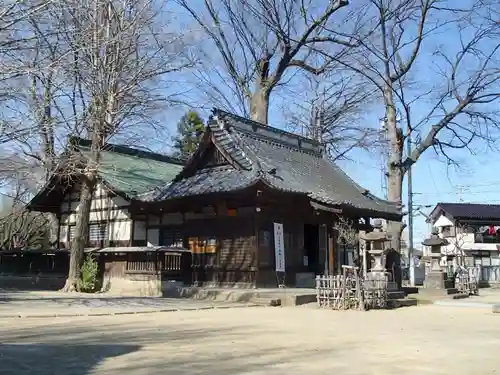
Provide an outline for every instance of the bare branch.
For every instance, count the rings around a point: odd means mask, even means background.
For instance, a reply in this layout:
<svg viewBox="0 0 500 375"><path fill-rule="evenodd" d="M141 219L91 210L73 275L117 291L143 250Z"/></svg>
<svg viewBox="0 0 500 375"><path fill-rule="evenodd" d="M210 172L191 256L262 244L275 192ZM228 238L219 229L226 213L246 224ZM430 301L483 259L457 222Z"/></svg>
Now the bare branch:
<svg viewBox="0 0 500 375"><path fill-rule="evenodd" d="M328 37L325 29L332 15L349 3L343 0L329 1L322 6L295 0L276 1L258 0L249 1L211 0L204 0L204 10L199 10L188 0L177 0L178 4L189 14L210 41L221 59L232 85L230 90L236 89L238 94L228 93L224 87L215 89L219 97L228 94L239 99L245 98L245 108L243 112L249 112L253 120L267 123L270 96L275 87L281 84L290 68L297 68L313 74L321 74L326 71L332 59L324 59L316 66L310 62L317 55L311 47L315 45L334 41L333 37ZM340 39L337 44L350 48L350 42ZM226 85L227 78L220 83ZM209 64L217 63L212 59Z"/></svg>

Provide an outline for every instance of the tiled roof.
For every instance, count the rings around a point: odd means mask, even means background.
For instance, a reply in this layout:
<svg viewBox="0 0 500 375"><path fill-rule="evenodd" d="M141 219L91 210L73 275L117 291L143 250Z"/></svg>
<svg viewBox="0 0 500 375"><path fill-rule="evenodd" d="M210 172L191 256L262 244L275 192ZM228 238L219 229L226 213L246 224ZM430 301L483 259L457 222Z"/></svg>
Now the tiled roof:
<svg viewBox="0 0 500 375"><path fill-rule="evenodd" d="M107 144L100 152L100 158L98 168L99 178L103 181L115 192L124 194L127 198L132 199L172 180L183 169L183 164L180 160L163 155L140 150L126 146ZM81 159L90 157L90 140L73 137L70 141L74 151L69 147L62 157L60 164L47 183L28 204L28 209L51 212L60 208L54 203L64 191L65 184L61 184L61 178L68 175L63 172L68 165L73 165L73 162L79 163Z"/></svg>
<svg viewBox="0 0 500 375"><path fill-rule="evenodd" d="M500 220L500 205L490 204L483 204L461 203L438 203L433 211L433 213L437 212L439 208L456 219L477 219L481 220L486 219L493 219Z"/></svg>
<svg viewBox="0 0 500 375"><path fill-rule="evenodd" d="M139 150L129 147L114 145L109 145L100 152L99 171L100 176L109 186L118 191L126 194L132 198L140 194L150 191L156 187L162 186L167 182L171 181L183 168L182 161L162 155ZM82 142L78 147L81 154L85 157L89 157L90 153L89 145Z"/></svg>
<svg viewBox="0 0 500 375"><path fill-rule="evenodd" d="M400 217L400 209L395 205L374 196L353 181L339 168L323 157L322 146L316 141L242 118L216 109L209 123L209 130L213 133L214 142L225 151L240 168L211 168L197 172L194 176L186 178L178 177L176 181L156 191L144 196L144 200L157 200L217 192L239 190L255 183L260 180L276 189L308 195L312 199L326 204L349 206L377 213L383 213Z"/></svg>
<svg viewBox="0 0 500 375"><path fill-rule="evenodd" d="M258 176L246 170L237 170L230 166L221 166L199 170L194 176L171 183L166 184L163 188L155 190L141 196L140 199L147 201L159 201L167 199L221 192L240 190L252 185L258 181Z"/></svg>

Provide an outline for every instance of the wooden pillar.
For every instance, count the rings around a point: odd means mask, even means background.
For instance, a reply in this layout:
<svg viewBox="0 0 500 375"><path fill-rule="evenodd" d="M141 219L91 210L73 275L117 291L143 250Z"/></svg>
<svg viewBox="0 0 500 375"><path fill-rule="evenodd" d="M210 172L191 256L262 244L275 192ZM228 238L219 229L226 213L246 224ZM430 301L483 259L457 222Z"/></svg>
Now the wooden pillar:
<svg viewBox="0 0 500 375"><path fill-rule="evenodd" d="M328 240L328 258L329 264L328 266L330 275L333 275L335 271L334 266L335 268L335 234L334 230L330 226L328 233L329 233Z"/></svg>

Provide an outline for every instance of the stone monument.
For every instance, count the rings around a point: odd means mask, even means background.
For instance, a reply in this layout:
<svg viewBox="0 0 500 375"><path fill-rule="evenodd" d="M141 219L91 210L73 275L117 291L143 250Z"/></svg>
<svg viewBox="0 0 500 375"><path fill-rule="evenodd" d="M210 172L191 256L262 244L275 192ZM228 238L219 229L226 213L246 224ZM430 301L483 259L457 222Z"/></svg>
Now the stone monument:
<svg viewBox="0 0 500 375"><path fill-rule="evenodd" d="M372 232L365 233L361 235L361 239L362 239L367 243L369 243L369 248L368 252L374 260L374 265L370 269L369 273L379 275L383 275L385 278L385 268L383 264L383 257L385 249L385 245L388 240L387 233L382 230L382 224L381 220L374 220L373 228Z"/></svg>
<svg viewBox="0 0 500 375"><path fill-rule="evenodd" d="M424 289L437 292L441 291L446 292L443 294L454 294L453 286L453 282L447 280L446 273L441 269L440 260L442 256L441 247L448 244L447 240L439 237L437 227L432 229L431 236L423 241L422 244L431 248L431 252L430 256L431 260L431 267L425 278L424 285Z"/></svg>
<svg viewBox="0 0 500 375"><path fill-rule="evenodd" d="M364 306L370 308L383 308L387 307L388 291L392 289L388 282L388 276L385 269L383 259L385 251L385 247L388 240L388 234L382 230L382 224L381 220L374 220L372 232L364 233L359 237L366 242L365 243L369 249L368 252L374 263L367 274L364 283Z"/></svg>

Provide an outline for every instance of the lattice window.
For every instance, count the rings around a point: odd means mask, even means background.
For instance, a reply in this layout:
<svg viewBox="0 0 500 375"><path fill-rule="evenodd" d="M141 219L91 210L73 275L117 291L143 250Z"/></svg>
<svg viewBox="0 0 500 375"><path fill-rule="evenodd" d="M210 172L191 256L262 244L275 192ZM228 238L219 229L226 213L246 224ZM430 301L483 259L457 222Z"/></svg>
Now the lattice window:
<svg viewBox="0 0 500 375"><path fill-rule="evenodd" d="M103 241L107 240L108 236L108 228L107 223L91 223L93 224L89 224L89 241L92 242Z"/></svg>
<svg viewBox="0 0 500 375"><path fill-rule="evenodd" d="M139 273L143 272L147 273L155 271L156 267L155 263L156 261L155 253L150 252L146 253L129 253L127 258L126 269L127 272L135 272Z"/></svg>
<svg viewBox="0 0 500 375"><path fill-rule="evenodd" d="M164 258L164 261L162 265L162 271L165 272L169 272L173 273L182 271L181 270L182 254L172 253L165 253L163 254Z"/></svg>
<svg viewBox="0 0 500 375"><path fill-rule="evenodd" d="M76 231L76 225L71 225L70 224L68 233L69 237L69 241L72 241L74 239Z"/></svg>

